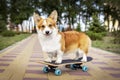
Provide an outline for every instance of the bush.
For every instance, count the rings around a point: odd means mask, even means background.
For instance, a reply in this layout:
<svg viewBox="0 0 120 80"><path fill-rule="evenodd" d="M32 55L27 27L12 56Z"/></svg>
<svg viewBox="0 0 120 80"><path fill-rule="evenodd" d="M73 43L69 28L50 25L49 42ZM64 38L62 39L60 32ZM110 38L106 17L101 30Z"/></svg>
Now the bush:
<svg viewBox="0 0 120 80"><path fill-rule="evenodd" d="M0 20L0 33L1 33L6 30L6 25L5 21Z"/></svg>
<svg viewBox="0 0 120 80"><path fill-rule="evenodd" d="M120 44L120 30L112 32L114 38L113 42L114 40L114 44Z"/></svg>
<svg viewBox="0 0 120 80"><path fill-rule="evenodd" d="M16 33L12 31L7 31L7 30L3 32L2 31L2 36L6 37L10 37L15 36Z"/></svg>
<svg viewBox="0 0 120 80"><path fill-rule="evenodd" d="M22 34L29 34L29 32L19 32Z"/></svg>
<svg viewBox="0 0 120 80"><path fill-rule="evenodd" d="M103 33L95 33L91 31L86 32L86 34L93 40L102 40L103 36L104 36Z"/></svg>
<svg viewBox="0 0 120 80"><path fill-rule="evenodd" d="M107 32L102 32L100 33L102 36L106 36L107 34Z"/></svg>

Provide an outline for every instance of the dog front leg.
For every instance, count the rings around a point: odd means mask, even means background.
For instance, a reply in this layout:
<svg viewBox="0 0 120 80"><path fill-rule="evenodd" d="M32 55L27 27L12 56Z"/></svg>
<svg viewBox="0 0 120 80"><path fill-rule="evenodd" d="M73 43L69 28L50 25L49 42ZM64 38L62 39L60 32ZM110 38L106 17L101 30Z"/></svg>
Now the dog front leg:
<svg viewBox="0 0 120 80"><path fill-rule="evenodd" d="M87 62L87 56L84 52L83 55L83 57L81 61L83 62Z"/></svg>
<svg viewBox="0 0 120 80"><path fill-rule="evenodd" d="M59 50L57 52L57 56L56 63L62 63L63 51Z"/></svg>
<svg viewBox="0 0 120 80"><path fill-rule="evenodd" d="M48 62L52 62L51 55L52 54L46 53L44 51L44 61Z"/></svg>

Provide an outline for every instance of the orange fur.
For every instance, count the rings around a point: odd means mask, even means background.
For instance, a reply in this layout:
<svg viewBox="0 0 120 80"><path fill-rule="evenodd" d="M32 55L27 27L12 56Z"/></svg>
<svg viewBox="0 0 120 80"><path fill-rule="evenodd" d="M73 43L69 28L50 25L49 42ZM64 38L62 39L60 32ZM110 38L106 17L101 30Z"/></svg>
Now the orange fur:
<svg viewBox="0 0 120 80"><path fill-rule="evenodd" d="M89 38L85 33L74 31L68 31L61 33L62 37L61 41L63 42L61 42L62 46L62 51L63 49L65 53L69 51L74 50L78 48L79 48L85 52L87 55L88 51L88 48L90 43Z"/></svg>
<svg viewBox="0 0 120 80"><path fill-rule="evenodd" d="M50 18L44 19L41 18L38 23L37 26L38 24L38 29L44 30L43 29L45 28L43 27L41 26L49 26L50 28L55 27L56 27L56 23ZM44 20L46 20L47 24L43 24Z"/></svg>

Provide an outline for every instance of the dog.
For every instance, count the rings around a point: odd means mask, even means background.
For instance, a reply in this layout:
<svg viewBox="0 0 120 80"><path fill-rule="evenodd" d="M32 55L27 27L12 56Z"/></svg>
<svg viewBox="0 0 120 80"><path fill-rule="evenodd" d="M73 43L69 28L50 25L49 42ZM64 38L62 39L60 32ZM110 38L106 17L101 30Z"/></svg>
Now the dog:
<svg viewBox="0 0 120 80"><path fill-rule="evenodd" d="M52 62L52 58L55 57L56 57L56 58L55 62L58 63L62 63L63 56L64 54L68 54L72 52L72 53L76 55L74 59L78 59L81 53L82 55L82 60L80 61L86 62L87 60L87 56L88 50L91 44L91 40L90 39L85 33L74 31L59 32L58 28L56 22L57 24L57 19L58 15L56 10L54 10L49 16L49 17L45 19L38 15L39 14L34 13L33 17L35 22L38 35L39 41L40 42L43 53L43 54L47 54L46 55L44 55L48 57L44 58L46 62Z"/></svg>

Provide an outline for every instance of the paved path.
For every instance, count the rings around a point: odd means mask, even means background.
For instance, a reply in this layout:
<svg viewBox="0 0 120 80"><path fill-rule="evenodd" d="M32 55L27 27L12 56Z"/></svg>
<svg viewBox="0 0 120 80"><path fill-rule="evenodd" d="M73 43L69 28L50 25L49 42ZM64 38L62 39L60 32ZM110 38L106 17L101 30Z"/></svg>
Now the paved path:
<svg viewBox="0 0 120 80"><path fill-rule="evenodd" d="M94 48L91 48L88 56L94 57L92 58L94 59L90 62L84 64L85 66L86 64L89 68L88 72L82 72L82 70L76 70L67 69L63 67L62 68L62 76L56 76L52 73L50 73L46 74L42 72L42 69L44 65L36 63L35 61L42 60L43 58L41 52L41 48L38 42L38 40L36 34L33 34L33 35L26 39L14 45L6 50L5 50L0 53L0 80L120 80L120 55L111 53L109 52Z"/></svg>

